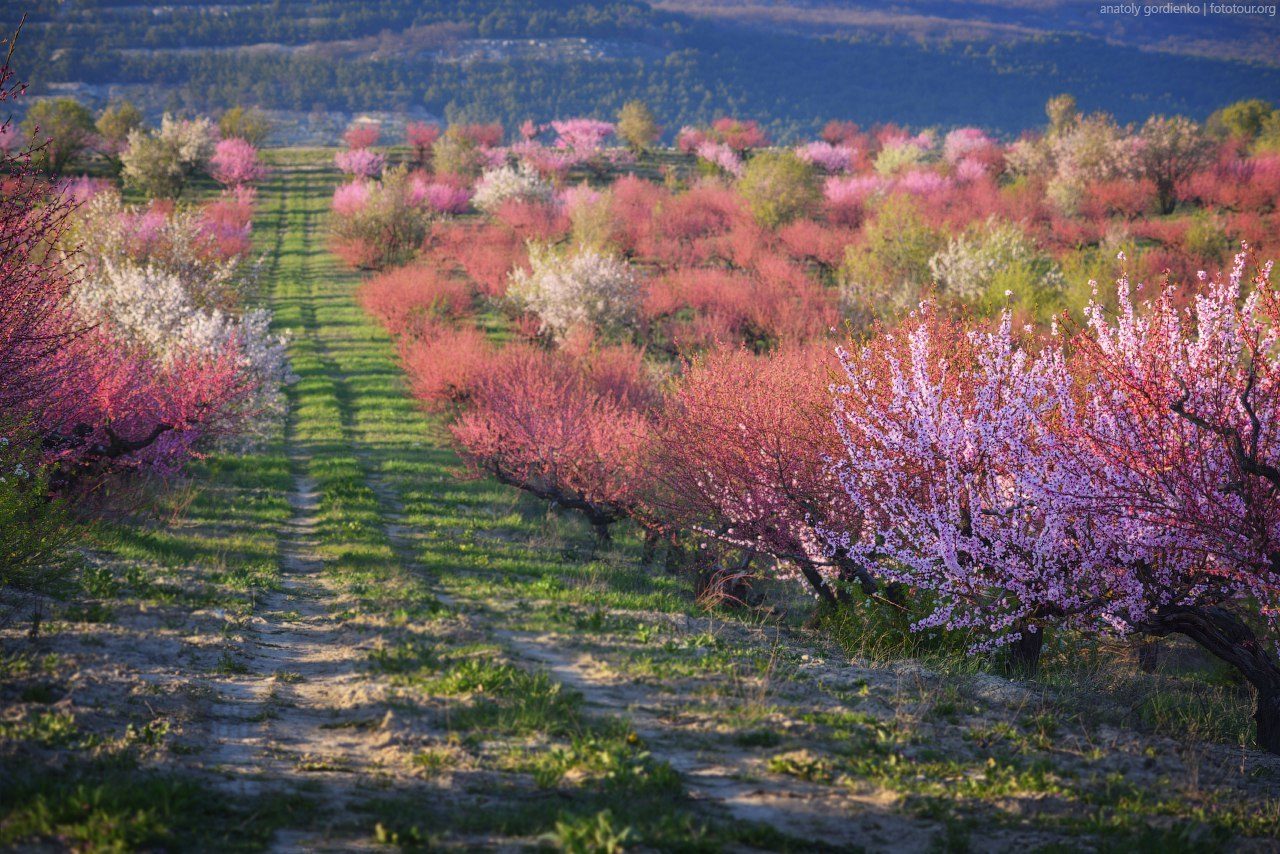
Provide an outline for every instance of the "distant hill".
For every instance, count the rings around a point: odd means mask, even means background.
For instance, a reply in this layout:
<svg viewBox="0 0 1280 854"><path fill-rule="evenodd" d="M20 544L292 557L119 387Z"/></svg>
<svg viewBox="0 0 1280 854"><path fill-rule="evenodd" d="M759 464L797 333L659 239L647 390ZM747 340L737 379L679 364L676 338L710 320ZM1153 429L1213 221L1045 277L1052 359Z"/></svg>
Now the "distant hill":
<svg viewBox="0 0 1280 854"><path fill-rule="evenodd" d="M611 117L628 98L644 98L670 130L727 113L759 118L778 136L812 131L828 118L924 125L977 124L1009 133L1041 123L1044 99L1059 92L1073 92L1084 109L1106 109L1125 122L1157 112L1202 116L1232 99L1280 96L1280 40L1275 19L1238 16L1192 21L1184 16L1129 18L1101 15L1097 3L1014 0L899 0L889 12L871 2L737 2L733 0L663 0L656 6L634 0L480 0L329 2L228 0L212 3L183 0L156 5L106 0L44 0L27 4L4 0L0 23L11 29L24 11L28 16L19 51L19 70L32 79L34 96L69 93L98 106L113 97L129 97L156 116L162 111L216 111L239 102L278 111L290 139L330 139L353 113L380 112L446 119L499 119L507 123L579 114Z"/></svg>

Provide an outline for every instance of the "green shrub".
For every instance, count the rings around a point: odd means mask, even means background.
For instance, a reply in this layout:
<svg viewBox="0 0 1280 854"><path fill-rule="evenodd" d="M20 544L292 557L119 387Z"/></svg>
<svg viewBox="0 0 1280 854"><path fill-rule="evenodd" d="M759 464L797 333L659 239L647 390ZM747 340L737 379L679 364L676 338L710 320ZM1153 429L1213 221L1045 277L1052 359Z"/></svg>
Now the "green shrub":
<svg viewBox="0 0 1280 854"><path fill-rule="evenodd" d="M914 200L902 196L889 196L863 230L862 240L846 250L845 260L838 275L842 301L847 312L856 325L891 316L913 307L927 291L932 281L929 260L945 245L946 235L926 222Z"/></svg>
<svg viewBox="0 0 1280 854"><path fill-rule="evenodd" d="M807 213L815 206L819 198L819 189L813 168L790 151L767 151L754 156L747 163L738 188L758 223L771 228L790 221Z"/></svg>

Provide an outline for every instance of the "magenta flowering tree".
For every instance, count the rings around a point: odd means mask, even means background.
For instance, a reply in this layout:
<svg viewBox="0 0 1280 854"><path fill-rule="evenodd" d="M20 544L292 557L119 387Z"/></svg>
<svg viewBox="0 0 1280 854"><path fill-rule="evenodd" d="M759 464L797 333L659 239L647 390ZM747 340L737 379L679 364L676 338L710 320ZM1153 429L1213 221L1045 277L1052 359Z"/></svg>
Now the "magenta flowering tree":
<svg viewBox="0 0 1280 854"><path fill-rule="evenodd" d="M227 138L219 141L210 160L210 172L214 179L228 188L238 188L260 182L269 172L259 159L257 150L251 143L239 138Z"/></svg>
<svg viewBox="0 0 1280 854"><path fill-rule="evenodd" d="M337 153L335 157L335 163L340 171L358 178L374 178L382 172L386 164L385 156L366 148L354 148Z"/></svg>

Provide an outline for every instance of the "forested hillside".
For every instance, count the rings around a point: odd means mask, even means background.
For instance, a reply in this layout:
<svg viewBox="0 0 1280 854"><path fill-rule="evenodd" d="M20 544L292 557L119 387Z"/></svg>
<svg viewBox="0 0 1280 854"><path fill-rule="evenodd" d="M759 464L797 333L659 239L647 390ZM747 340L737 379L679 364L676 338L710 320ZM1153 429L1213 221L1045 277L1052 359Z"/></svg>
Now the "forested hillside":
<svg viewBox="0 0 1280 854"><path fill-rule="evenodd" d="M28 12L21 60L45 66L36 95L67 91L93 103L126 96L154 115L164 110L213 111L241 102L294 114L288 123L316 124L322 114L391 111L449 119L501 120L506 124L567 114L611 115L631 97L646 100L669 130L727 113L764 117L776 135L814 130L826 118L950 125L966 120L1007 132L1036 123L1046 97L1069 90L1085 108L1107 109L1125 122L1163 111L1202 117L1229 99L1273 96L1280 88L1280 68L1253 61L1256 52L1226 48L1215 57L1179 55L1116 42L1109 34L1071 35L1041 24L956 30L957 37L905 38L903 32L836 16L837 26L781 27L738 13L694 16L637 2L590 3L577 0L455 0L429 3L393 0L355 4L299 2L176 3L153 7L100 0L7 4L8 26ZM1241 18L1235 28L1248 34L1254 22ZM1257 42L1265 45L1271 31L1259 25ZM1156 42L1162 49L1178 42L1170 35Z"/></svg>

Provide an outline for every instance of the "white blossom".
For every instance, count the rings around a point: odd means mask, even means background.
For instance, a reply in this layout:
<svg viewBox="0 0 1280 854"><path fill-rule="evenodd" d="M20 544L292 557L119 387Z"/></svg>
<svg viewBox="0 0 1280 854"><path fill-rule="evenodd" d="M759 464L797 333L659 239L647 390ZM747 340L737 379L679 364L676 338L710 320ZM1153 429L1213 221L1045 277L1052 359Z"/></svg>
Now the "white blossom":
<svg viewBox="0 0 1280 854"><path fill-rule="evenodd" d="M508 296L519 306L538 315L544 332L558 338L577 326L591 326L607 333L623 332L636 319L640 298L639 284L630 266L619 257L588 248L568 252L537 244L529 244L530 271L518 269L511 274Z"/></svg>

